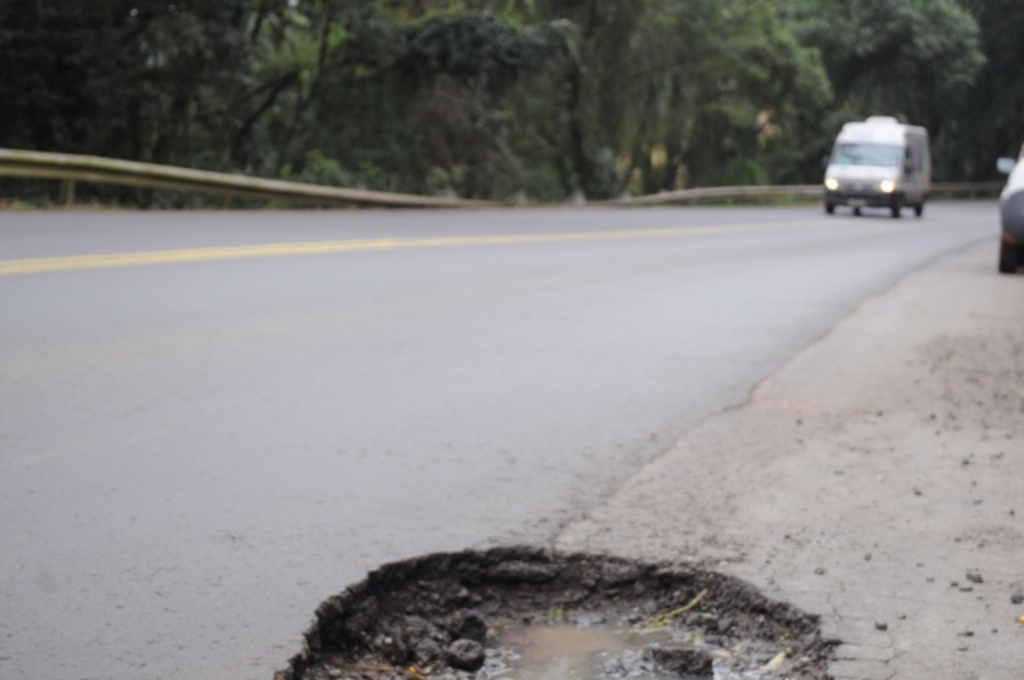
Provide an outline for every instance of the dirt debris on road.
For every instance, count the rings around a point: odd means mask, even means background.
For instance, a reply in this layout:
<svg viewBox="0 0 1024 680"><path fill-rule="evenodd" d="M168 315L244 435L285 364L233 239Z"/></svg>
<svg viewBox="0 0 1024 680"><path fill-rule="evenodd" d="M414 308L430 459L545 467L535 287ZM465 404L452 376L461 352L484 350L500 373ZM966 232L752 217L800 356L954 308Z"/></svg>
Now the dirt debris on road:
<svg viewBox="0 0 1024 680"><path fill-rule="evenodd" d="M659 560L692 561L749 581L770 596L821 615L825 634L842 641L829 672L839 680L1018 680L1024 676L1024 627L1020 623L1024 570L1024 277L998 276L993 263L994 245L985 243L944 258L868 302L832 332L758 387L746 405L709 419L634 476L603 505L563 530L556 547Z"/></svg>
<svg viewBox="0 0 1024 680"><path fill-rule="evenodd" d="M437 554L386 565L317 608L315 624L305 633L306 646L277 677L281 680L377 680L430 677L439 680L503 678L601 679L624 678L667 678L771 680L786 678L823 679L835 643L821 637L817 619L787 604L770 600L742 581L697 567L639 562L623 558L559 553L534 547L510 546L481 551Z"/></svg>

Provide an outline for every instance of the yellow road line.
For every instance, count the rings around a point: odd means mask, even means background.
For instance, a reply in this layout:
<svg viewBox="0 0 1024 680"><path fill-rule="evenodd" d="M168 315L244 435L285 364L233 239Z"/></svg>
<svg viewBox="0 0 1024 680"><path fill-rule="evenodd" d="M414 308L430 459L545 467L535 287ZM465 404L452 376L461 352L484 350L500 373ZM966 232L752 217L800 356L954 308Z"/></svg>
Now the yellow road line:
<svg viewBox="0 0 1024 680"><path fill-rule="evenodd" d="M86 255L0 260L0 277L36 273L152 265L293 256L333 254L372 251L405 250L448 247L491 246L579 242L616 241L688 237L774 230L782 228L812 228L828 224L825 220L763 224L750 224L594 232L415 238L390 238L342 241L286 243Z"/></svg>

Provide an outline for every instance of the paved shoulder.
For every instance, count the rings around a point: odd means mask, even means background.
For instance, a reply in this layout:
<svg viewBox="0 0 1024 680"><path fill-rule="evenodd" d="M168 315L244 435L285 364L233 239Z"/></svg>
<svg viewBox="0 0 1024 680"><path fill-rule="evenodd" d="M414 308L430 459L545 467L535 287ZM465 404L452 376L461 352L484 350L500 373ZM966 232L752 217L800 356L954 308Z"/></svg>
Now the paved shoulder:
<svg viewBox="0 0 1024 680"><path fill-rule="evenodd" d="M613 498L585 519L567 527L558 541L560 549L605 551L653 559L710 561L720 570L747 579L770 595L822 616L826 634L844 641L831 671L837 678L915 680L954 679L1016 680L1024 667L1024 603L1014 603L1024 591L1024 278L995 274L994 245L987 243L942 259L866 305L759 387L748 405L710 419L629 480Z"/></svg>

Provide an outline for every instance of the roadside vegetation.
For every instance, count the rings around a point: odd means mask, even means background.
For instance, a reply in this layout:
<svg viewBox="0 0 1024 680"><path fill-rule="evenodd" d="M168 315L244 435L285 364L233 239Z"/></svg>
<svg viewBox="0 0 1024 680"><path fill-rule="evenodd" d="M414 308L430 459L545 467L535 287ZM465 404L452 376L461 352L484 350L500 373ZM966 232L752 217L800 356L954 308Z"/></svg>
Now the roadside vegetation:
<svg viewBox="0 0 1024 680"><path fill-rule="evenodd" d="M603 198L699 186L819 182L822 158L842 122L875 114L896 115L931 130L937 181L979 181L993 178L995 157L1015 153L1024 137L1023 6L1015 0L348 0L165 0L143 3L130 0L4 0L0 10L0 147L89 154L349 187L503 200L516 195L539 201L559 201L574 195ZM118 188L82 187L83 198L128 205L179 204L207 199ZM0 194L10 200L38 200L54 192L53 183L0 179Z"/></svg>

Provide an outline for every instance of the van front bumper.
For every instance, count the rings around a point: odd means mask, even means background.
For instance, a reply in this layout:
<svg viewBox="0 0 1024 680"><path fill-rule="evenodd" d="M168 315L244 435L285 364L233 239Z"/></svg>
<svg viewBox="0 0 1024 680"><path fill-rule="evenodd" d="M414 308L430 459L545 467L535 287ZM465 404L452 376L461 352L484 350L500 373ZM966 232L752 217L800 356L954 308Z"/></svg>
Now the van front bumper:
<svg viewBox="0 0 1024 680"><path fill-rule="evenodd" d="M902 196L900 192L885 193L876 188L870 189L861 189L841 187L838 191L825 190L824 200L827 205L858 207L891 207L902 202Z"/></svg>

